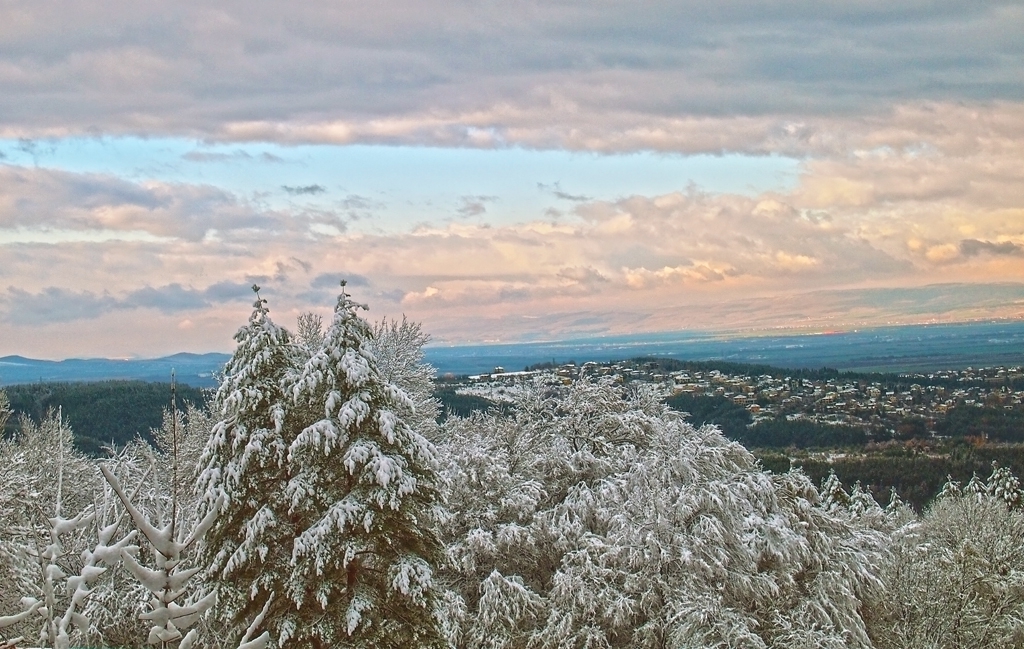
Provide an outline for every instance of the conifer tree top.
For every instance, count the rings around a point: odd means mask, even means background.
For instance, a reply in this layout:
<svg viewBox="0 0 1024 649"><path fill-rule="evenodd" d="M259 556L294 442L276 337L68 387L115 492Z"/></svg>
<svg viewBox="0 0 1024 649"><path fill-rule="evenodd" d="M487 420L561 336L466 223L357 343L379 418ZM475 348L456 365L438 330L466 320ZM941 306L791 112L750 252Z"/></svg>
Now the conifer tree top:
<svg viewBox="0 0 1024 649"><path fill-rule="evenodd" d="M403 418L414 411L412 400L380 371L373 351L374 330L357 312L368 307L352 300L343 279L330 326L322 335L294 337L273 323L257 286L252 316L236 337L238 347L227 367L218 397L222 421L216 425L207 448L204 477L210 498L224 491L226 506L210 533L210 567L233 585L224 589L224 610L237 625L266 609L265 624L279 649L314 646L435 646L440 643L433 572L442 555L432 524L437 496L436 459L432 445Z"/></svg>

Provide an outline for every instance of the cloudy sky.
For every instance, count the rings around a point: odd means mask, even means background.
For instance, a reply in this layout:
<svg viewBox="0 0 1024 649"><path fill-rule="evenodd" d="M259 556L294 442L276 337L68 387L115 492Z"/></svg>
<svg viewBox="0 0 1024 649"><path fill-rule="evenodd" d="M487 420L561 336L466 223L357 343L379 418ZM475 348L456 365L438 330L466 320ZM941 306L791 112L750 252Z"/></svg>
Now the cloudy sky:
<svg viewBox="0 0 1024 649"><path fill-rule="evenodd" d="M286 327L304 310L330 312L341 276L374 317L409 315L442 343L534 340L694 328L733 331L841 329L899 322L951 321L1024 316L1024 5L1015 1L647 1L419 0L268 2L8 0L0 4L0 355L146 357L181 351L229 351L233 333L249 316L254 281Z"/></svg>

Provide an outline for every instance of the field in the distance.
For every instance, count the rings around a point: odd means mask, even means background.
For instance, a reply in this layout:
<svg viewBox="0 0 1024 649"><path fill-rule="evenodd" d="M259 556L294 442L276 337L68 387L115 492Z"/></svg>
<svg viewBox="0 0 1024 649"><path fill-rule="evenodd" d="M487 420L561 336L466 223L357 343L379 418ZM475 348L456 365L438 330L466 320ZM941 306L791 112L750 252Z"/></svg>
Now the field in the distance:
<svg viewBox="0 0 1024 649"><path fill-rule="evenodd" d="M1014 366L1024 364L1024 321L1010 320L993 322L897 326L849 331L807 334L764 335L681 332L594 338L568 341L443 347L435 346L426 348L427 359L441 374L472 374L488 372L498 365L513 371L543 361L607 361L641 357L664 357L698 361L709 360L768 365L789 368L833 368L843 371L888 372L922 372L969 367Z"/></svg>

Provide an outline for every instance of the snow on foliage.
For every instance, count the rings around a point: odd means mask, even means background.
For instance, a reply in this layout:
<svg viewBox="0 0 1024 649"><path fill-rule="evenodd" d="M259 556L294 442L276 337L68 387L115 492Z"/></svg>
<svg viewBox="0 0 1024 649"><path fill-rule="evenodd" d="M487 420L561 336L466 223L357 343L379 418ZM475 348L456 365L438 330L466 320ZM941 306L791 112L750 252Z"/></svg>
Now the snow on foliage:
<svg viewBox="0 0 1024 649"><path fill-rule="evenodd" d="M696 429L667 407L652 385L585 378L569 385L541 380L501 386L502 409L439 424L421 327L403 319L369 326L343 288L328 328L317 316L303 314L295 335L274 323L259 293L208 415L197 409L168 412L154 448L139 440L96 462L75 452L70 431L57 414L38 424L24 420L16 437L0 441L0 649L33 642L47 647L164 645L187 649L272 649L288 647L432 647L506 649L696 647L1024 647L1024 492L1016 475L995 465L989 479L947 484L929 509L919 516L893 495L884 511L858 483L847 489L833 473L818 489L799 471L774 476L712 426ZM0 424L10 415L0 391Z"/></svg>
<svg viewBox="0 0 1024 649"><path fill-rule="evenodd" d="M0 617L0 631L12 626L22 632L33 629L36 643L41 646L65 649L71 645L71 634L89 632L91 621L85 610L96 581L120 562L121 551L132 539L132 532L115 541L121 533L112 498L98 498L94 467L74 449L71 432L58 413L52 413L38 425L25 418L18 436L0 444L0 466L4 467L0 500L0 554L4 559L3 591L4 609L10 609L9 599L19 596L22 613Z"/></svg>
<svg viewBox="0 0 1024 649"><path fill-rule="evenodd" d="M223 504L223 498L219 499L199 522L192 526L184 524L179 512L176 494L172 491L171 513L158 523L151 521L148 515L140 511L111 470L101 465L101 472L138 529L151 546L154 563L153 568L143 565L137 558L139 546L121 547L121 558L129 572L151 595L149 610L140 614L139 618L151 625L148 633L147 644L188 649L196 642L198 635L195 629L184 632L194 625L216 603L216 592L212 591L183 605L178 603L191 594L186 586L203 568L199 566L189 566L186 555L208 531Z"/></svg>
<svg viewBox="0 0 1024 649"><path fill-rule="evenodd" d="M868 612L876 648L909 649L969 647L983 649L1024 646L1024 514L1019 510L1020 496L1018 479L1006 470L995 467L987 483L973 479L966 489L954 482L947 483L941 495L920 518L905 515L892 537L892 551L879 572L885 586L885 596L876 599Z"/></svg>
<svg viewBox="0 0 1024 649"><path fill-rule="evenodd" d="M423 332L420 324L410 321L403 317L401 321L384 319L373 326L371 341L371 349L382 379L402 390L408 398L412 407L398 403L395 410L411 428L429 439L433 439L437 436L438 401L433 397L434 386L433 381L435 369L425 362L423 348L430 338Z"/></svg>
<svg viewBox="0 0 1024 649"><path fill-rule="evenodd" d="M231 621L239 627L263 610L263 624L277 647L392 646L440 646L433 567L442 555L432 527L437 498L434 446L406 422L417 406L404 391L383 376L373 349L374 331L357 313L358 306L342 291L331 324L323 334L308 317L299 341L272 322L264 300L258 298L250 322L236 336L238 347L226 370L215 404L220 416L203 456L201 482L207 491L206 502L226 497L225 511L214 525L206 549L213 574L224 582L221 589ZM397 361L390 364L396 375L403 370Z"/></svg>
<svg viewBox="0 0 1024 649"><path fill-rule="evenodd" d="M640 386L630 392L607 381L581 381L565 388L539 385L516 402L512 416L484 415L449 422L440 451L449 489L444 534L449 541L445 579L457 585L455 605L468 609L452 641L465 647L552 647L871 646L859 608L878 584L873 572L885 544L885 513L826 509L814 486L799 472L776 476L763 472L749 453L710 427L695 429L667 410L653 392Z"/></svg>
<svg viewBox="0 0 1024 649"><path fill-rule="evenodd" d="M236 624L248 624L277 592L284 591L282 569L290 560L291 541L287 502L285 498L287 442L284 437L285 392L282 383L286 371L293 363L297 350L290 345L291 335L270 320L266 302L258 296L247 326L236 334L236 351L225 367L223 379L214 401L214 413L223 416L213 427L200 461L202 472L198 480L208 507L223 497L223 507L209 534L204 549L205 562L213 580L223 582L220 592L221 603L234 614Z"/></svg>

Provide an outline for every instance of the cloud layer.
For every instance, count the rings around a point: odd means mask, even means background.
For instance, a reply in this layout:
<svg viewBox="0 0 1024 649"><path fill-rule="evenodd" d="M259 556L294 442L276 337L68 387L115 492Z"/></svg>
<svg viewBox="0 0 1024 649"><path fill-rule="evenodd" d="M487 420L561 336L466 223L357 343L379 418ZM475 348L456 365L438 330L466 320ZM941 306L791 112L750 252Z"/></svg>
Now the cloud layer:
<svg viewBox="0 0 1024 649"><path fill-rule="evenodd" d="M5 294L0 294L0 302L3 306L3 314L7 322L15 326L26 325L33 326L57 324L97 318L105 314L117 311L141 309L152 309L169 314L205 309L214 305L246 299L251 296L250 286L220 281L201 290L174 284L158 287L148 286L128 292L122 296L116 296L106 292L99 294L87 291L72 291L54 287L49 287L37 293L32 293L10 286Z"/></svg>
<svg viewBox="0 0 1024 649"><path fill-rule="evenodd" d="M13 241L1 246L0 317L8 324L10 345L26 345L46 323L77 323L101 335L111 316L157 319L198 341L216 340L213 331L197 325L205 319L228 332L242 320L248 285L258 281L285 320L308 308L328 308L343 276L378 315L405 313L424 322L441 340L503 340L689 327L719 328L793 326L840 322L865 324L907 320L1020 315L1017 300L999 304L971 286L1017 286L1024 274L1024 170L1015 162L1024 158L1018 104L1000 104L981 109L946 104L894 110L892 119L860 132L850 127L842 144L827 144L845 154L809 157L793 190L748 196L707 193L695 188L658 196L633 195L610 201L572 195L557 209L501 225L486 219L499 197L471 194L462 196L456 219L390 231L346 230L347 202L332 209L291 208L272 210L212 186L130 180L109 176L0 165L0 233ZM948 305L919 287L950 284ZM849 304L842 295L876 296L876 307ZM555 202L566 192L543 186ZM907 290L905 301L882 299Z"/></svg>
<svg viewBox="0 0 1024 649"><path fill-rule="evenodd" d="M230 348L230 332L245 319L250 284L261 284L275 314L287 323L306 308L328 309L341 276L379 315L407 313L444 341L506 340L665 329L800 326L1022 315L1019 291L1024 273L1024 10L1019 1L808 2L514 2L395 0L376 2L107 2L99 3L13 0L0 6L0 133L35 164L0 153L0 353L122 355ZM241 196L216 180L226 167L252 161L284 162L275 155L192 147L191 141L338 145L356 144L573 151L584 157L651 151L672 155L733 153L798 158L801 170L791 189L735 195L709 192L680 179L678 191L596 198L547 178L536 178L541 208L516 214L498 191L469 186L455 194L442 221L422 219L396 195L347 189L320 176L276 179L264 191ZM210 172L184 183L159 169L96 173L38 166L48 138L121 136L190 140L177 160ZM383 203L411 214L412 227L382 221Z"/></svg>
<svg viewBox="0 0 1024 649"><path fill-rule="evenodd" d="M11 137L64 136L70 134L171 134L206 138L347 143L358 142L480 146L520 145L609 151L642 148L684 151L748 150L790 140L805 117L886 113L893 105L933 101L1022 101L1021 32L1024 27L1024 7L1012 1L886 3L750 2L547 3L533 0L502 4L432 0L338 3L315 0L297 6L265 1L210 4L188 0L171 4L116 1L97 4L17 0L0 8L2 134Z"/></svg>

